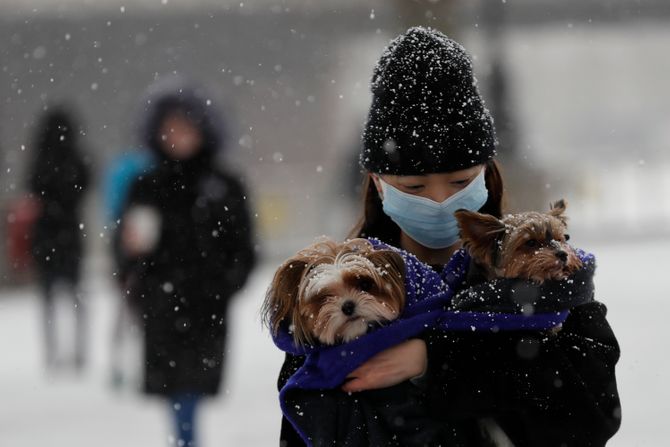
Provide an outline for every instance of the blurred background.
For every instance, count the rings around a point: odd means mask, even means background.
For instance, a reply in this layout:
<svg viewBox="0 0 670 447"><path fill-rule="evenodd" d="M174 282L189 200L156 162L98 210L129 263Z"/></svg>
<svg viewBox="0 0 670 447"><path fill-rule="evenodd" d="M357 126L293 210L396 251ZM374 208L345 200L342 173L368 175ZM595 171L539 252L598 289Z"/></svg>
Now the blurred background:
<svg viewBox="0 0 670 447"><path fill-rule="evenodd" d="M670 394L664 380L670 375L670 360L665 359L667 285L661 282L670 264L670 112L670 2L663 0L328 0L134 0L0 0L0 214L0 397L0 444L16 446L164 445L170 441L162 406L138 393L137 340L126 340L120 357L114 355L114 327L119 301L111 273L110 230L102 205L104 174L119 154L135 148L147 86L175 73L203 84L223 113L229 130L228 152L221 162L243 173L249 193L261 263L234 302L224 395L208 402L203 414L203 445L277 445L280 418L274 383L282 358L259 323L258 310L273 271L282 259L323 234L343 239L358 217L360 172L357 163L361 131L370 98L368 83L375 63L388 41L414 24L435 27L464 44L473 57L480 89L495 119L500 142L499 154L508 183L509 210L544 209L557 198L567 198L573 244L595 253L600 262L596 280L598 298L609 306L609 318L623 349L618 371L624 423L610 446L665 446L670 433L663 416L670 410ZM87 368L77 374L44 372L39 304L33 270L9 236L29 218L18 204L25 195L27 172L37 119L49 104L69 103L85 126L81 147L93 174L80 227L86 241L83 285L90 314ZM114 363L123 362L124 382L112 380Z"/></svg>

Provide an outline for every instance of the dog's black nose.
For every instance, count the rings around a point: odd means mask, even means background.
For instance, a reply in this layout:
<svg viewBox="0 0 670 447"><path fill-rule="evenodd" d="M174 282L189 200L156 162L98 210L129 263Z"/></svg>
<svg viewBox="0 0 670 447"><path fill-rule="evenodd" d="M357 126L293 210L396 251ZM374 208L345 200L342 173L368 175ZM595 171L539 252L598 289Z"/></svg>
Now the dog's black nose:
<svg viewBox="0 0 670 447"><path fill-rule="evenodd" d="M354 313L356 305L353 301L347 301L341 306L342 311L345 315L350 316Z"/></svg>
<svg viewBox="0 0 670 447"><path fill-rule="evenodd" d="M556 253L556 257L563 262L566 262L568 257L568 253L562 250L558 250Z"/></svg>

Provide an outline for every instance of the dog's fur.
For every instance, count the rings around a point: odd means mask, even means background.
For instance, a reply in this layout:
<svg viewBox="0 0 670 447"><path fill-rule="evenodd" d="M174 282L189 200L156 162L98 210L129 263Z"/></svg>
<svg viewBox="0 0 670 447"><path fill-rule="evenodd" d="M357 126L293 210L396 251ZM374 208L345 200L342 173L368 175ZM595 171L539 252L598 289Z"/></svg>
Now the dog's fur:
<svg viewBox="0 0 670 447"><path fill-rule="evenodd" d="M566 234L567 220L565 215L566 203L563 199L550 206L549 212L543 213L533 211L507 215L500 219L490 215L460 209L454 214L459 224L464 248L468 251L476 265L482 270L485 281L499 277L524 279L540 283L550 279L564 279L580 268L583 264L574 250L567 242L570 236Z"/></svg>
<svg viewBox="0 0 670 447"><path fill-rule="evenodd" d="M327 346L352 340L366 333L371 326L383 324L398 317L405 304L405 290L404 285L405 269L402 257L396 252L389 250L375 250L368 240L358 238L339 244L329 239L323 239L302 250L282 264L276 272L266 295L262 310L263 320L276 335L282 322L288 323L296 345L313 345L317 341Z"/></svg>

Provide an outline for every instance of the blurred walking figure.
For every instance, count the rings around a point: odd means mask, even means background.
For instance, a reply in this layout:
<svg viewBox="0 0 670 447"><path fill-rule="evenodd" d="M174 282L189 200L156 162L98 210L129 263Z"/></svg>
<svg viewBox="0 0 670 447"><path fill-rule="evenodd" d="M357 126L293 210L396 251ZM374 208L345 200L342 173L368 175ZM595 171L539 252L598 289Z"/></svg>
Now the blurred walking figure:
<svg viewBox="0 0 670 447"><path fill-rule="evenodd" d="M123 210L117 241L122 278L144 325L145 375L144 392L167 397L175 415L177 446L196 446L195 415L201 397L216 395L220 387L225 350L227 311L230 298L243 286L255 262L246 193L237 177L216 167L216 153L223 148L222 125L210 101L201 91L178 84L169 84L157 92L147 104L149 108L143 138L155 156L156 168L134 182Z"/></svg>
<svg viewBox="0 0 670 447"><path fill-rule="evenodd" d="M32 252L44 303L44 331L47 368L51 370L58 366L73 366L79 371L85 364L85 309L79 285L83 244L81 206L89 180L89 171L78 142L80 129L69 111L62 107L54 107L47 110L38 122L33 150L33 159L29 175L29 189L38 204L38 216L32 234ZM56 323L58 299L62 294L70 299L75 318L74 345L68 353L58 340L63 337L66 328Z"/></svg>
<svg viewBox="0 0 670 447"><path fill-rule="evenodd" d="M132 303L127 294L123 278L115 276L118 296L118 310L113 325L111 340L110 358L111 370L111 385L116 390L120 390L124 387L133 388L139 385L139 381L141 361L141 321L138 317L139 312L132 307ZM154 158L150 150L142 148L129 148L114 159L106 170L103 187L104 217L108 228L116 232L131 186L139 177L144 175L154 168ZM115 245L114 249L121 248Z"/></svg>

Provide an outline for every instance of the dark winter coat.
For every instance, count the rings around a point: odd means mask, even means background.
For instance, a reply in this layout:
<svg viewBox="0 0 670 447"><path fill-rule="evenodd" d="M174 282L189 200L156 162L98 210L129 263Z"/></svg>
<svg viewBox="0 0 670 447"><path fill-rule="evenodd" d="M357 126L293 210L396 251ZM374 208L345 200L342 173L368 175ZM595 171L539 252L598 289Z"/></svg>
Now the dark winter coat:
<svg viewBox="0 0 670 447"><path fill-rule="evenodd" d="M145 343L145 392L170 396L187 392L204 395L216 394L220 387L225 349L227 313L231 297L243 286L254 264L254 251L247 197L240 180L215 166L214 158L217 141L209 136L212 126L209 118L203 111L198 97L183 93L177 98L169 97L157 100L158 108L155 114L162 116L171 108L181 108L203 128L205 145L195 158L184 161L169 160L156 145L150 129L149 141L157 157L156 168L133 184L126 203L124 216L132 207L141 205L153 208L160 216L160 232L156 247L148 254L138 259L120 259L121 272L144 323ZM155 123L151 129L157 129L161 120L154 115L148 121Z"/></svg>
<svg viewBox="0 0 670 447"><path fill-rule="evenodd" d="M394 389L361 392L350 396L336 389L324 393L328 414L319 414L319 401L309 402L304 412L316 420L333 422L324 425L332 427L314 445L327 444L329 435L343 445L404 445L388 437L395 429L388 423L388 429L375 432L366 429L385 416L369 412L370 402L382 403L386 398L390 406L383 411L407 412L426 398L432 416L423 434L428 441L421 445L421 438L411 437L414 445L482 446L506 445L525 446L601 446L617 431L620 420L620 410L614 371L619 352L617 343L605 319L605 307L593 300L592 270L579 272L579 278L566 290L566 285L551 281L539 286L507 280L467 287L452 301L452 308L463 311L517 313L532 304L536 313L569 308L570 312L560 331L431 331L423 335L428 347L429 369L419 388L407 381ZM280 390L303 364L303 357L287 355L279 380ZM285 418L282 424L281 445L293 446L305 444ZM433 420L439 420L439 432L435 431ZM366 427L362 432L355 427Z"/></svg>
<svg viewBox="0 0 670 447"><path fill-rule="evenodd" d="M45 280L65 279L75 283L79 277L83 240L81 206L89 180L89 170L77 142L78 130L68 113L60 109L55 109L46 114L40 125L34 148L35 152L29 176L29 189L33 196L39 201L40 213L32 232L32 253L40 275Z"/></svg>

